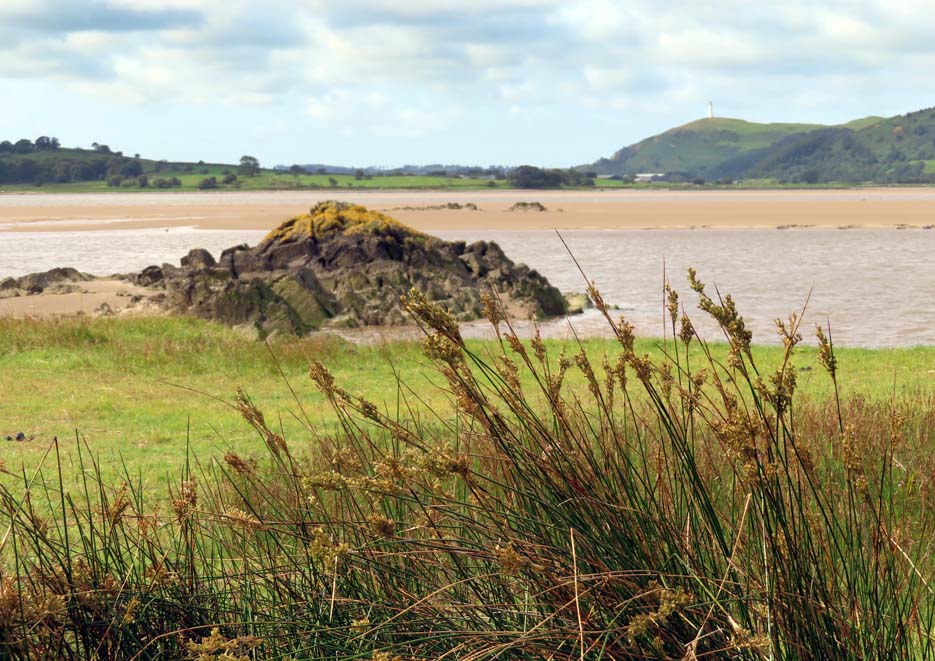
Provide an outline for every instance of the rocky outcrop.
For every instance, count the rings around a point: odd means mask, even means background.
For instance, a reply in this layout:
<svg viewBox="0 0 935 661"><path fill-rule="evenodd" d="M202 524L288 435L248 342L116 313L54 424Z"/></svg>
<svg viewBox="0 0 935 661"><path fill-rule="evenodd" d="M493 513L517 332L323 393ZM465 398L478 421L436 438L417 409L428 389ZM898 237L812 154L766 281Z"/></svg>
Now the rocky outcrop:
<svg viewBox="0 0 935 661"><path fill-rule="evenodd" d="M0 298L47 293L66 293L79 290L78 283L91 281L94 277L70 268L55 268L45 272L29 274L18 278L7 277L0 280Z"/></svg>
<svg viewBox="0 0 935 661"><path fill-rule="evenodd" d="M561 293L536 271L510 261L496 243L482 241L467 245L463 242L449 242L417 232L380 213L355 205L326 201L313 208L309 214L290 219L271 232L257 247L238 246L224 250L216 261L206 250L192 250L177 266L150 267L130 277L136 284L165 288L165 305L172 311L218 320L231 325L254 325L262 335L275 332L302 333L323 327L373 325L399 325L409 322L399 298L412 288L422 291L461 320L479 319L483 310L481 293L494 290L514 316L543 318L563 314L567 308Z"/></svg>
<svg viewBox="0 0 935 661"><path fill-rule="evenodd" d="M517 202L507 209L508 212L525 212L529 211L534 212L545 212L549 210L544 205L539 202L527 202L523 201L521 202Z"/></svg>

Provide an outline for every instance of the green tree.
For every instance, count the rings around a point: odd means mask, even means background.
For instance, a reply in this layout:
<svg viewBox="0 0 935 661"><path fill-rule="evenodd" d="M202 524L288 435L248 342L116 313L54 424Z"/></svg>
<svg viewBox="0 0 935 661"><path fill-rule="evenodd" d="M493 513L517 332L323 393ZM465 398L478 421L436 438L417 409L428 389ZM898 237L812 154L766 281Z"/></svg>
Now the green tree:
<svg viewBox="0 0 935 661"><path fill-rule="evenodd" d="M88 181L101 178L91 163L83 162L71 162L69 169L69 181Z"/></svg>
<svg viewBox="0 0 935 661"><path fill-rule="evenodd" d="M260 164L257 158L249 155L245 155L241 157L238 172L243 175L254 176L260 171Z"/></svg>
<svg viewBox="0 0 935 661"><path fill-rule="evenodd" d="M563 176L561 172L557 170L546 170L532 166L526 165L522 165L509 172L508 179L511 185L517 188L533 188L537 189L548 188L558 188L563 182Z"/></svg>
<svg viewBox="0 0 935 661"><path fill-rule="evenodd" d="M48 151L57 149L61 146L57 138L45 136L40 136L35 140L34 147L35 151Z"/></svg>
<svg viewBox="0 0 935 661"><path fill-rule="evenodd" d="M62 160L54 163L49 172L51 180L58 183L63 183L71 181L72 161Z"/></svg>
<svg viewBox="0 0 935 661"><path fill-rule="evenodd" d="M13 152L19 154L26 154L34 152L34 145L30 140L26 139L19 139L13 146Z"/></svg>
<svg viewBox="0 0 935 661"><path fill-rule="evenodd" d="M142 164L137 160L128 160L120 167L120 174L126 177L139 177L143 172Z"/></svg>

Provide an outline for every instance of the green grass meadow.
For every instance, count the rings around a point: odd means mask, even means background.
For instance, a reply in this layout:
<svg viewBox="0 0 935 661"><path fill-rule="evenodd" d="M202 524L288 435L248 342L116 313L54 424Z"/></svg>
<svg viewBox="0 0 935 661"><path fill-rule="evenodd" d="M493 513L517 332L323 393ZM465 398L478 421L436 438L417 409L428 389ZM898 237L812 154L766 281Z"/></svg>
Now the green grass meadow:
<svg viewBox="0 0 935 661"><path fill-rule="evenodd" d="M227 327L196 319L155 317L128 319L66 319L50 322L0 319L0 438L22 431L34 439L29 442L0 444L0 455L9 470L34 469L54 435L69 449L77 433L100 458L105 475L114 477L126 467L160 485L184 463L187 446L204 458L232 449L243 454L259 451L256 434L231 407L238 389L244 389L290 438L302 434L309 423L325 431L336 423L334 412L306 375L310 360L319 360L331 368L338 383L375 403L393 417L410 417L405 401L410 390L419 389L421 416L451 417L453 406L441 390L426 386L443 381L436 368L422 356L420 342L402 341L379 345L356 345L333 336L273 339L268 346ZM912 397L935 389L935 346L884 350L838 349L841 393L878 400ZM795 359L801 396L819 400L832 395L832 383L818 367L813 349L804 346ZM614 340L586 339L581 343L593 361L620 353ZM780 347L757 346L754 356L767 367L777 363L783 354ZM635 348L657 360L663 356L662 340L639 339ZM499 347L494 341L470 341L467 346L478 355L493 355ZM553 354L578 352L578 346L550 340L546 342ZM570 372L566 383L579 390L587 389L583 376ZM712 351L723 359L727 345L714 343Z"/></svg>

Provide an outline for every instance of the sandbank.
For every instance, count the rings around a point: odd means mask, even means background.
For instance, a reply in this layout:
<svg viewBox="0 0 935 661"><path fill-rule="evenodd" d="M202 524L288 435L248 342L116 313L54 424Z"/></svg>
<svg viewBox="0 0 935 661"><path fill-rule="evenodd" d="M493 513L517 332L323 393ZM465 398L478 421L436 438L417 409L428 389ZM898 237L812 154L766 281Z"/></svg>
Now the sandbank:
<svg viewBox="0 0 935 661"><path fill-rule="evenodd" d="M44 292L40 294L0 298L0 317L25 318L49 318L74 315L88 315L101 316L115 314L153 314L157 311L153 306L147 305L145 299L158 293L153 290L139 287L125 281L110 279L102 279L76 283L72 286L78 291L64 293Z"/></svg>
<svg viewBox="0 0 935 661"><path fill-rule="evenodd" d="M284 219L304 212L323 199L339 199L358 203L385 212L421 231L502 229L506 230L571 229L767 229L932 227L935 223L935 188L878 188L874 189L737 191L594 190L580 191L281 191L192 193L0 194L0 232L35 231L81 231L189 226L204 229L273 229ZM515 203L539 201L548 211L509 211ZM426 209L449 203L478 205L479 210Z"/></svg>

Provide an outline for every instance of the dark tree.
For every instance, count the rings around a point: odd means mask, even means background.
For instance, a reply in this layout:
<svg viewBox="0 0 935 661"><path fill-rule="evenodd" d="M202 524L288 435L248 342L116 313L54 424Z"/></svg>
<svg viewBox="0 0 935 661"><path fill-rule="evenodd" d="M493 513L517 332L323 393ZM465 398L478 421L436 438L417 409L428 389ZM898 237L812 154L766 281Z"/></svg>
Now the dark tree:
<svg viewBox="0 0 935 661"><path fill-rule="evenodd" d="M556 170L546 170L527 165L522 165L511 171L508 178L511 185L517 188L555 188L560 186L563 182L563 177L561 172Z"/></svg>
<svg viewBox="0 0 935 661"><path fill-rule="evenodd" d="M13 151L13 144L9 140L5 140L0 143L0 153L9 153Z"/></svg>
<svg viewBox="0 0 935 661"><path fill-rule="evenodd" d="M238 172L243 175L252 176L256 175L260 169L259 160L252 156L245 155L240 158L240 164L238 168Z"/></svg>
<svg viewBox="0 0 935 661"><path fill-rule="evenodd" d="M815 184L819 182L820 178L820 174L817 169L812 168L804 171L801 175L801 181L808 184Z"/></svg>
<svg viewBox="0 0 935 661"><path fill-rule="evenodd" d="M198 189L205 190L214 189L218 188L218 183L216 177L212 176L204 179L198 184Z"/></svg>
<svg viewBox="0 0 935 661"><path fill-rule="evenodd" d="M30 140L26 139L19 139L13 146L13 152L19 154L26 154L34 152L34 145Z"/></svg>
<svg viewBox="0 0 935 661"><path fill-rule="evenodd" d="M50 179L54 182L59 183L71 182L72 162L67 160L54 162L49 172Z"/></svg>
<svg viewBox="0 0 935 661"><path fill-rule="evenodd" d="M305 168L298 164L294 164L288 169L292 174L296 175L305 173Z"/></svg>
<svg viewBox="0 0 935 661"><path fill-rule="evenodd" d="M51 150L55 147L52 146L52 139L47 136L40 136L35 140L34 147L35 151L44 151Z"/></svg>
<svg viewBox="0 0 935 661"><path fill-rule="evenodd" d="M69 181L89 181L101 178L93 164L85 162L72 162L69 169Z"/></svg>
<svg viewBox="0 0 935 661"><path fill-rule="evenodd" d="M124 162L120 168L120 174L126 177L138 177L144 172L141 163L137 160L129 160Z"/></svg>
<svg viewBox="0 0 935 661"><path fill-rule="evenodd" d="M22 159L17 165L16 177L19 182L30 182L34 181L39 177L40 169L36 162L30 159Z"/></svg>

